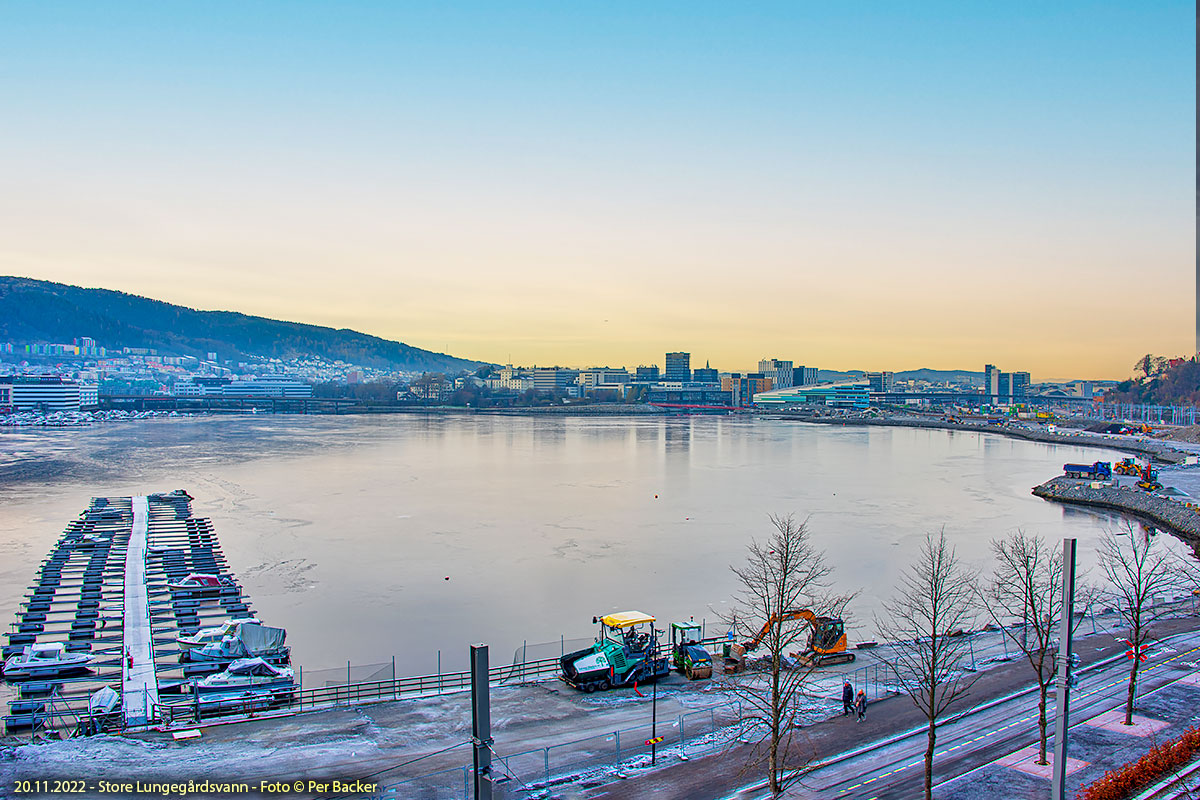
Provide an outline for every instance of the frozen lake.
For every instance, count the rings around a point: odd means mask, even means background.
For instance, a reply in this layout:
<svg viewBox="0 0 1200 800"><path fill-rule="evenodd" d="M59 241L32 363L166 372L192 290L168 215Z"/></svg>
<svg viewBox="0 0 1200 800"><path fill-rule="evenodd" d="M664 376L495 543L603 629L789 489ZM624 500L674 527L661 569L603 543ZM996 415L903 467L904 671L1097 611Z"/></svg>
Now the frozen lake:
<svg viewBox="0 0 1200 800"><path fill-rule="evenodd" d="M663 624L692 617L708 621L710 636L736 589L729 565L742 562L748 540L770 534L770 512L808 518L813 540L826 551L838 592L862 591L852 608L851 640L873 636L871 620L927 532L945 527L965 561L988 567L990 540L1020 528L1053 541L1078 536L1083 569L1094 563L1094 541L1117 517L1054 505L1030 496L1031 487L1060 472L1063 462L1117 458L1117 451L1035 443L988 434L896 428L834 427L738 417L614 418L404 414L375 417L240 416L115 423L82 430L19 430L0 433L0 620L11 622L20 596L56 537L93 495L126 495L185 488L194 496L194 514L212 518L227 556L263 621L288 628L294 662L310 670L395 659L399 674L434 672L441 649L444 669L464 669L470 642L491 643L493 663L503 663L522 642L547 642L593 635L592 614L634 608L655 614Z"/></svg>

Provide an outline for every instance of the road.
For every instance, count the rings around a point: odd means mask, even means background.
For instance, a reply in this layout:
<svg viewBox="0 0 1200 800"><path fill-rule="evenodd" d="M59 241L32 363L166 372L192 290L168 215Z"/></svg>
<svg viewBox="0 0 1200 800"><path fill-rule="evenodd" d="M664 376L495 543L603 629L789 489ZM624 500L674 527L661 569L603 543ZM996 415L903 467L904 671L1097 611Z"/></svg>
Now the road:
<svg viewBox="0 0 1200 800"><path fill-rule="evenodd" d="M996 763L1037 741L1037 725L1032 692L1001 701L988 703L939 728L935 757L934 794L940 798L964 798L1046 796L1048 781ZM794 796L850 797L880 800L921 797L926 738L924 730L916 730L895 742L834 761L810 774ZM1173 637L1154 650L1141 670L1136 714L1149 707L1160 712L1163 699L1190 718L1200 701L1200 688L1186 682L1200 673L1200 633L1190 633ZM1123 708L1124 689L1129 673L1129 662L1123 659L1084 674L1071 699L1071 747L1078 738L1080 745L1068 754L1089 762L1092 748L1100 745L1107 753L1108 766L1114 766L1114 745L1094 740L1097 728L1086 722L1109 710ZM1149 749L1149 740L1122 732L1104 733L1125 740L1133 752ZM1068 786L1079 785L1081 775L1089 780L1094 769L1084 769L1068 780ZM1050 731L1054 724L1053 704L1050 715ZM994 794L1002 786L1001 795Z"/></svg>

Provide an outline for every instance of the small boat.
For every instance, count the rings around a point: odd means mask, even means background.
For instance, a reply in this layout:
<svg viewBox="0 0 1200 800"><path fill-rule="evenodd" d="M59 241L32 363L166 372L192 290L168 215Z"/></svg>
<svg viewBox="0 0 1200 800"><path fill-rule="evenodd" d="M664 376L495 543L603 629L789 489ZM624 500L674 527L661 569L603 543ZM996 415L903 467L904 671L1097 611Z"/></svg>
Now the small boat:
<svg viewBox="0 0 1200 800"><path fill-rule="evenodd" d="M104 716L115 713L119 710L121 702L119 694L110 687L106 686L93 693L89 699L89 714L94 717L99 716Z"/></svg>
<svg viewBox="0 0 1200 800"><path fill-rule="evenodd" d="M9 658L4 665L4 675L8 678L39 677L54 676L75 670L85 669L94 658L90 653L67 652L63 642L30 644L23 648L22 652Z"/></svg>
<svg viewBox="0 0 1200 800"><path fill-rule="evenodd" d="M237 585L231 577L212 574L192 573L181 580L167 583L168 587L173 590L210 591L233 587Z"/></svg>
<svg viewBox="0 0 1200 800"><path fill-rule="evenodd" d="M222 625L201 629L190 635L181 635L176 640L183 651L202 648L209 644L220 643L225 636L237 636L241 626L246 624L255 625L261 625L260 621L255 618L247 617L226 620Z"/></svg>
<svg viewBox="0 0 1200 800"><path fill-rule="evenodd" d="M295 687L293 670L288 667L281 667L270 664L261 658L250 658L234 661L225 671L208 676L192 684L193 692L200 694L214 693L251 694L262 692L274 693L291 690Z"/></svg>

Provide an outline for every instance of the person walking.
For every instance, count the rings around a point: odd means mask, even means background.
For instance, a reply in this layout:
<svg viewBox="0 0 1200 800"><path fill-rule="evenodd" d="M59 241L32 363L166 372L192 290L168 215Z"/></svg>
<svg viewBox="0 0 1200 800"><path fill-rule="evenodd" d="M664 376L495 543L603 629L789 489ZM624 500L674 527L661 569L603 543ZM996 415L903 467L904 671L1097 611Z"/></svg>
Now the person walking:
<svg viewBox="0 0 1200 800"><path fill-rule="evenodd" d="M864 690L859 690L854 704L857 715L857 722L862 722L865 718L865 716L867 701Z"/></svg>
<svg viewBox="0 0 1200 800"><path fill-rule="evenodd" d="M854 703L854 691L850 682L846 681L844 684L842 693L843 707L843 716L846 716L850 714Z"/></svg>

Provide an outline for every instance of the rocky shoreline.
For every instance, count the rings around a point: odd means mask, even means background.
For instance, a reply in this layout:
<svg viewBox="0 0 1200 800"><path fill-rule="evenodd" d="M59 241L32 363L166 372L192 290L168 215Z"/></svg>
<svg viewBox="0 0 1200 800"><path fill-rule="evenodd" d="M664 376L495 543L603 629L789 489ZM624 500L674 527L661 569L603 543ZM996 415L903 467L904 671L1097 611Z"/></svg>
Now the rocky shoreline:
<svg viewBox="0 0 1200 800"><path fill-rule="evenodd" d="M1093 482L1057 477L1034 488L1031 493L1041 498L1058 502L1113 510L1149 521L1173 534L1190 545L1195 546L1200 545L1200 513L1177 502L1136 488L1115 486L1107 482Z"/></svg>
<svg viewBox="0 0 1200 800"><path fill-rule="evenodd" d="M767 418L830 425L925 428L986 433L1044 443L1099 447L1146 456L1159 463L1174 465L1183 463L1190 454L1163 443L1129 438L1115 439L1074 428L1062 429L1069 432L1053 432L1016 427L966 423L952 423L939 420L902 416L861 417L857 416L825 416L784 413L771 413Z"/></svg>

